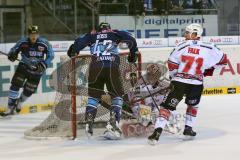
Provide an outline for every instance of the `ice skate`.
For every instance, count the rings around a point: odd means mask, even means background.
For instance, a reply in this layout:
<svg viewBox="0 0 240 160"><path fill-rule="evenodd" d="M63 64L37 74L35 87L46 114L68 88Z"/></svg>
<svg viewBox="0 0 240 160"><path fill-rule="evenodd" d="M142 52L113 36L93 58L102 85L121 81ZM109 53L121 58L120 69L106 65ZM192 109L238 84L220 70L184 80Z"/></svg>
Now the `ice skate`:
<svg viewBox="0 0 240 160"><path fill-rule="evenodd" d="M7 111L3 112L0 112L0 116L5 118L12 117L10 116L14 115L14 108L16 107L9 109L8 107Z"/></svg>
<svg viewBox="0 0 240 160"><path fill-rule="evenodd" d="M155 129L153 133L151 133L153 134L149 136L148 139L148 143L151 145L155 145L159 139L160 136L162 132L162 128L159 128Z"/></svg>
<svg viewBox="0 0 240 160"><path fill-rule="evenodd" d="M115 113L112 112L111 115L110 120L107 125L106 128L106 130L103 135L104 138L110 140L118 140L122 138L122 132L119 126L119 124L116 120L115 117Z"/></svg>
<svg viewBox="0 0 240 160"><path fill-rule="evenodd" d="M184 137L185 135L184 139L187 140L191 140L195 138L196 134L197 133L192 130L192 127L189 126L185 126L185 128L183 132Z"/></svg>
<svg viewBox="0 0 240 160"><path fill-rule="evenodd" d="M85 116L87 116L86 119L86 124L85 133L89 139L93 136L93 124L94 122L93 117L91 113L89 113Z"/></svg>

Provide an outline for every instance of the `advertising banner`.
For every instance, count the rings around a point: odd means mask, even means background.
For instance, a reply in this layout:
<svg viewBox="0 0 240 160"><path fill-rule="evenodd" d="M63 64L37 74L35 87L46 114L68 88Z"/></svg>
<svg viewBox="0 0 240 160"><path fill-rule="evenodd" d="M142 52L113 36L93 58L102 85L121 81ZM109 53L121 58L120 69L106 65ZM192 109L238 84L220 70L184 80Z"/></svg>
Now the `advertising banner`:
<svg viewBox="0 0 240 160"><path fill-rule="evenodd" d="M110 23L112 28L115 29L123 30L127 30L132 33L137 38L158 38L177 37L181 37L183 34L186 25L193 23L199 23L203 25L204 31L203 35L208 36L217 36L218 34L218 19L217 15L181 15L159 16L124 16L120 15L122 16L100 16L99 18L99 22L106 22Z"/></svg>

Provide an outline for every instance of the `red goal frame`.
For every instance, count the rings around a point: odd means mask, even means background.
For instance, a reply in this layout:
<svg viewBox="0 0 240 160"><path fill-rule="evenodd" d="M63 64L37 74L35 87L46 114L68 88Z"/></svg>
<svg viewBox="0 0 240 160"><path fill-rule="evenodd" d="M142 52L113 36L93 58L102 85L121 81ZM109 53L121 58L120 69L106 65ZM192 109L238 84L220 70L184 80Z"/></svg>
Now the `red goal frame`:
<svg viewBox="0 0 240 160"><path fill-rule="evenodd" d="M77 110L76 95L77 91L76 90L76 74L75 70L76 66L76 60L81 57L87 57L91 56L90 54L88 55L84 54L86 55L79 55L71 59L71 67L70 69L71 73L74 73L72 75L71 82L71 118L72 124L71 122L72 132L72 139L74 140L77 136ZM137 63L136 61L138 73L138 78L141 74L142 70L142 56L140 52L138 55ZM124 53L120 53L120 56L128 56L129 53L127 52L122 52Z"/></svg>

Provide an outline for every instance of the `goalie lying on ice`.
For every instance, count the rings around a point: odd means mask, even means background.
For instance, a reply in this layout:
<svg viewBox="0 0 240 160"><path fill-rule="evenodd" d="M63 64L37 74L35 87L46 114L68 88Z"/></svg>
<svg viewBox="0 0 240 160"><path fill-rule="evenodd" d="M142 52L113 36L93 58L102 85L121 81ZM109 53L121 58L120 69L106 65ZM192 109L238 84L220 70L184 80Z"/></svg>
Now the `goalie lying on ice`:
<svg viewBox="0 0 240 160"><path fill-rule="evenodd" d="M162 67L165 67L158 64L149 64L146 69L146 73L143 77L146 84L140 79L135 83L133 89L126 96L125 94L124 100L130 102L128 107L130 107L132 111L134 119L129 120L123 122L121 128L125 137L138 136L145 136L150 133L153 128L151 124L155 124L155 118L159 114L158 107L162 102L165 96L170 89L170 84L168 80L159 80L164 75ZM168 132L174 133L179 132L180 128L177 122L176 114L174 111L171 118L171 120L166 128ZM132 74L132 82L135 77Z"/></svg>

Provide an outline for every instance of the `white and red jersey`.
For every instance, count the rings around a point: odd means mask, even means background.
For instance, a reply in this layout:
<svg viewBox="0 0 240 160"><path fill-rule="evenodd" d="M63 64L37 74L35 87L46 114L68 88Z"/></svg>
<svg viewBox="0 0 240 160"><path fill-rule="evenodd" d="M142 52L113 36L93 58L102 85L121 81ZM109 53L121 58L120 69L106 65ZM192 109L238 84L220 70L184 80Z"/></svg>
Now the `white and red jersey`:
<svg viewBox="0 0 240 160"><path fill-rule="evenodd" d="M168 60L168 64L170 75L171 76L173 81L177 81L185 83L192 84L200 85L203 83L203 79L205 70L209 69L216 66L217 65L223 65L227 63L227 58L225 54L218 48L213 44L212 43L208 43L197 40L188 40L184 42L175 47Z"/></svg>

